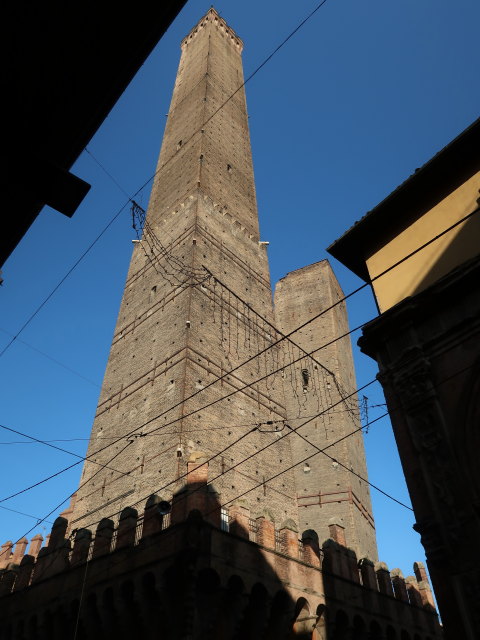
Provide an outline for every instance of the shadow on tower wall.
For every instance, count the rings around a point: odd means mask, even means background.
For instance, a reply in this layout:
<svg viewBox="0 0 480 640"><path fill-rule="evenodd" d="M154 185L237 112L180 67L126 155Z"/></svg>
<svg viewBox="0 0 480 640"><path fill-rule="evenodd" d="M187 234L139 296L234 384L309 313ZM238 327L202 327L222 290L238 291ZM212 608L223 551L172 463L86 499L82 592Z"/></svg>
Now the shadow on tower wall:
<svg viewBox="0 0 480 640"><path fill-rule="evenodd" d="M41 548L41 536L36 536L27 555L17 553L14 561L10 542L8 563L4 562L0 585L2 620L0 640L52 640L68 638L83 640L100 638L129 639L137 635L143 638L216 640L239 639L324 638L315 628L323 599L317 550L311 549L309 539L302 545L292 522L278 532L267 514L252 521L243 504L236 504L229 511L228 526L216 493L206 480L206 465L191 469L189 483L173 498L171 514L166 515L159 509L160 497L151 496L140 519L136 510L127 508L122 511L117 529L110 519L100 521L94 536L88 529L78 529L67 538L68 521L57 517L46 547ZM25 552L27 541L18 544ZM298 556L291 559L286 551Z"/></svg>
<svg viewBox="0 0 480 640"><path fill-rule="evenodd" d="M126 640L135 637L171 640L367 640L430 640L441 637L428 583L391 574L382 562L375 566L366 559L358 563L354 553L341 543L342 529L335 525L330 532L338 540L328 540L320 550L315 532L307 530L300 541L294 522L288 521L278 530L267 512L253 520L242 501L224 509L212 485L208 483L208 464L190 464L186 485L174 497L169 514L159 496L151 495L140 518L135 508L123 509L116 529L112 520L101 520L94 535L88 529L78 529L67 538L68 520L57 517L46 547L40 548L42 541L36 536L27 555L23 555L29 541L20 541L13 552L11 543L5 544L0 584L1 640L109 639ZM421 565L417 565L418 578L427 578Z"/></svg>

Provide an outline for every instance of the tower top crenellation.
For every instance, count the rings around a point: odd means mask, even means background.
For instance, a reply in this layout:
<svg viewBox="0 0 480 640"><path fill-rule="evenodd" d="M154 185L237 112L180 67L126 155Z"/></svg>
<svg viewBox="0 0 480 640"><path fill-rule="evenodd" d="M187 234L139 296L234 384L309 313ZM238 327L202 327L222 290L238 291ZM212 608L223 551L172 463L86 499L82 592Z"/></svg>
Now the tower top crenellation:
<svg viewBox="0 0 480 640"><path fill-rule="evenodd" d="M233 30L212 6L208 11L182 40L181 45L182 48L188 45L190 41L194 39L199 32L206 27L208 23L214 24L219 29L225 33L240 52L243 50L243 42Z"/></svg>

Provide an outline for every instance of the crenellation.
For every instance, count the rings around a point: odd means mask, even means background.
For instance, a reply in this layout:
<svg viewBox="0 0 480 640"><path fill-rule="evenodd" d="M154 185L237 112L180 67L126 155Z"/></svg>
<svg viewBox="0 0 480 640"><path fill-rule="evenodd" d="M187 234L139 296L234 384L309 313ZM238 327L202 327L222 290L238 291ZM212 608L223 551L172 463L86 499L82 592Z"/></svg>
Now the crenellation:
<svg viewBox="0 0 480 640"><path fill-rule="evenodd" d="M46 606L51 595L57 593L52 584L61 577L63 584L71 586L62 591L61 598L76 592L87 574L76 569L88 562L92 565L88 572L87 591L95 589L98 581L104 583L107 576L114 580L128 549L136 552L128 566L139 567L143 557L150 566L153 554L158 557L157 564L171 561L177 538L185 531L188 540L211 540L217 550L222 548L229 567L241 567L247 589L251 589L262 562L265 567L259 571L268 584L267 573L272 570L282 581L288 593L315 596L318 604L325 608L322 579L335 583L335 587L329 586L329 593L338 597L348 588L351 602L363 602L368 595L361 590L366 589L374 609L385 610L386 602L371 599L373 594L389 598L388 607L394 613L394 603L408 608L391 615L400 616L404 624L420 625L419 611L424 610L434 616L426 621L432 637L437 637L436 617L432 607L422 601L416 578L408 577L404 583L400 570L389 571L383 563L376 563L377 583L372 562L363 558L357 565L355 552L330 539L320 549L318 535L314 530L305 531L300 542L294 521L286 521L278 531L270 513L265 512L254 521L250 520L248 509L240 501L230 507L226 530L219 519L218 496L209 483L209 471L202 451L190 456L184 490L178 492L172 503L172 518L167 522L163 521L169 505L153 494L145 503L143 515L131 508L123 509L117 530L111 520L105 519L99 523L95 535L89 530L78 530L69 537L74 537L73 549L64 537L69 525L64 518L58 518L52 527L51 546L42 548L36 561L33 556L25 555L20 565L10 563L0 574L0 596L24 592L29 585L43 584L47 600L39 606ZM391 575L396 593L384 586ZM214 555L213 567L220 567L221 559ZM17 543L24 549L27 541L23 539ZM199 528L205 530L204 536L198 537ZM415 570L420 573L422 565L415 564ZM408 614L407 609L413 606L415 610Z"/></svg>
<svg viewBox="0 0 480 640"><path fill-rule="evenodd" d="M376 590L378 589L378 585L375 571L375 567L374 562L366 558L360 559L358 564L360 572L361 582L363 585L369 589Z"/></svg>
<svg viewBox="0 0 480 640"><path fill-rule="evenodd" d="M276 549L275 534L275 525L272 519L267 516L263 515L256 518L257 533L256 540L258 544L270 549Z"/></svg>
<svg viewBox="0 0 480 640"><path fill-rule="evenodd" d="M92 558L97 558L110 552L114 536L114 530L115 526L113 520L104 517L98 524L93 541Z"/></svg>
<svg viewBox="0 0 480 640"><path fill-rule="evenodd" d="M33 572L36 560L34 556L28 554L23 557L16 573L16 577L15 582L12 588L15 591L19 591L29 586L30 585Z"/></svg>
<svg viewBox="0 0 480 640"><path fill-rule="evenodd" d="M384 593L392 597L394 594L392 583L389 570L387 565L383 562L375 562L375 571L377 578L378 586L381 593Z"/></svg>
<svg viewBox="0 0 480 640"><path fill-rule="evenodd" d="M44 540L42 535L41 534L37 534L31 539L30 543L29 552L28 550L28 555L33 557L36 558L42 546L43 540Z"/></svg>
<svg viewBox="0 0 480 640"><path fill-rule="evenodd" d="M19 565L24 557L25 553L28 544L28 540L25 536L16 542L14 551L12 557L12 563Z"/></svg>
<svg viewBox="0 0 480 640"><path fill-rule="evenodd" d="M304 562L313 566L320 567L321 560L320 559L320 554L319 541L318 536L316 532L312 530L308 530L303 532L301 540L302 546L302 555Z"/></svg>
<svg viewBox="0 0 480 640"><path fill-rule="evenodd" d="M390 573L392 583L394 591L394 594L396 598L405 602L409 601L405 580L402 573L400 569L393 569Z"/></svg>
<svg viewBox="0 0 480 640"><path fill-rule="evenodd" d="M407 591L410 604L414 605L417 607L422 607L423 603L421 595L419 590L418 583L415 576L407 576L405 579L405 583Z"/></svg>
<svg viewBox="0 0 480 640"><path fill-rule="evenodd" d="M64 520L63 518L57 518L56 522L57 526L54 525L52 529L52 537L54 538L55 544L42 547L39 552L35 562L31 579L32 584L38 582L42 581L58 573L65 571L69 566L69 559L71 548L70 540L66 539L62 536L66 530L67 523L57 521Z"/></svg>
<svg viewBox="0 0 480 640"><path fill-rule="evenodd" d="M169 507L167 502L162 500L158 495L152 494L146 502L143 516L142 539L143 539L162 531L164 524L164 517L168 512Z"/></svg>
<svg viewBox="0 0 480 640"><path fill-rule="evenodd" d="M12 557L12 550L14 546L13 542L9 540L0 546L0 569L6 568L11 561Z"/></svg>
<svg viewBox="0 0 480 640"><path fill-rule="evenodd" d="M127 507L122 510L120 515L117 533L116 545L116 549L120 549L125 547L132 546L135 542L138 514L137 510L131 507Z"/></svg>
<svg viewBox="0 0 480 640"><path fill-rule="evenodd" d="M348 576L351 581L361 584L361 574L359 570L357 556L354 550L347 547L345 552L347 561L348 569Z"/></svg>
<svg viewBox="0 0 480 640"><path fill-rule="evenodd" d="M87 561L91 546L92 538L92 532L88 529L76 529L70 560L71 566L83 563Z"/></svg>

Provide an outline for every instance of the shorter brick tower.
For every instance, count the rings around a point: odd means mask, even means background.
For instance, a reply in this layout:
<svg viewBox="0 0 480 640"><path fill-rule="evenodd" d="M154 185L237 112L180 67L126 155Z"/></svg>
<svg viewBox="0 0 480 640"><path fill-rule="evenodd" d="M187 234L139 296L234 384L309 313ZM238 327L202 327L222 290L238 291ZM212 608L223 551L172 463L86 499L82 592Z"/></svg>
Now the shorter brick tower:
<svg viewBox="0 0 480 640"><path fill-rule="evenodd" d="M297 362L296 366L287 369L284 378L285 399L289 424L298 430L299 437L291 437L293 462L300 462L295 469L300 529L315 529L322 540L331 537L355 550L357 556L377 560L377 551L363 440L356 391L356 384L345 301L339 302L344 296L328 261L324 260L293 272L280 280L275 289L275 314L278 328L285 334L308 323L281 346Z"/></svg>

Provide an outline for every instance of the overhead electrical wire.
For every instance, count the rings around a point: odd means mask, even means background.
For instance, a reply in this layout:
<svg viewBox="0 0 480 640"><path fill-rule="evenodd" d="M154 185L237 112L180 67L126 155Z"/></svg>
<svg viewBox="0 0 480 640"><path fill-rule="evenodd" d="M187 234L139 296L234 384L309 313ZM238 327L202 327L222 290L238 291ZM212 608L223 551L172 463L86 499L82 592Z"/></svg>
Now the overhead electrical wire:
<svg viewBox="0 0 480 640"><path fill-rule="evenodd" d="M190 395L190 396L150 419L126 434L117 438L112 442L96 450L89 455L83 457L77 462L35 483L0 500L1 503L36 487L68 470L77 465L84 460L89 461L94 456L127 438L131 437L144 427L183 404L217 382L228 376L233 371L234 371L256 357L257 356L253 356L243 363L234 369L217 378L208 385ZM293 361L282 367L250 382L222 397L212 401L206 405L193 410L183 415L182 420L232 396L236 393L244 390L264 379L294 364L297 361ZM145 434L139 433L140 438L152 434L160 429L164 429L179 421L178 418L151 430ZM367 384L371 384L377 380L375 378ZM106 463L110 464L111 460Z"/></svg>
<svg viewBox="0 0 480 640"><path fill-rule="evenodd" d="M36 525L37 527L40 522L48 522L49 524L53 524L53 522L45 519L41 519L40 517L20 511L7 507L0 505L0 509L1 509L18 514L24 516L34 519L37 521Z"/></svg>
<svg viewBox="0 0 480 640"><path fill-rule="evenodd" d="M38 520L36 524L23 534L15 543L15 544L24 537L25 537L35 529L40 523L47 521L47 518L57 511L68 500L75 494L78 489L70 494L58 504L50 511L45 516ZM119 451L111 458L109 462L111 462L117 457L122 454L125 450L131 443L129 442L124 448ZM98 469L96 473L90 478L89 478L87 482L93 479L102 469ZM79 489L84 485L81 482ZM0 557L3 555L1 554L6 552L0 552ZM78 462L74 464L79 464Z"/></svg>
<svg viewBox="0 0 480 640"><path fill-rule="evenodd" d="M480 211L479 207L428 241L393 264L370 280L343 297L281 338L234 368L218 377L213 381L201 389L195 392L185 399L144 423L118 439L84 458L86 460L122 440L134 434L140 429L186 402L214 384L224 379L229 375L283 340L288 338L300 330L361 290L412 257L451 230ZM78 462L37 483L0 501L5 501L25 491L35 487L78 464ZM366 322L325 344L315 349L311 353L316 353L330 344L350 334L364 326ZM225 398L254 384L268 376L264 376L252 382L212 403L213 404ZM153 429L150 433L156 431L160 428L167 428L172 422ZM191 415L206 408L202 407L187 415ZM272 375L281 369L267 374ZM295 364L291 362L287 366Z"/></svg>
<svg viewBox="0 0 480 640"><path fill-rule="evenodd" d="M63 505L68 499L72 497L75 492L79 489L82 488L96 476L102 469L100 468L90 477L82 483L80 484L79 488L74 492L70 494L60 503L43 518L37 521L36 525L27 531L22 537L25 537L37 526ZM237 444L251 433L256 430L256 427L245 434L243 434L237 439L226 447L212 456L207 462L209 462L221 455L226 451L233 446ZM273 441L261 449L252 454L245 459L233 466L228 469L225 473L242 464L248 460L272 445L277 443L281 438ZM187 476L187 472L162 487L160 491L176 483L180 480ZM126 446L119 452L115 453L115 455L107 462L110 463L128 447L132 442L128 442ZM352 395L363 389L373 383L377 380L374 379L367 384L360 388L355 390ZM138 503L147 499L148 495L143 498L132 504L138 504ZM27 488L17 493L14 495L18 495L30 489ZM306 421L309 422L318 416L316 416ZM294 430L287 432L288 435L296 430ZM298 429L301 428L305 423L296 428ZM363 428L361 427L355 431L355 433ZM88 525L83 528L86 528L94 525ZM341 400L335 404L339 404L343 401ZM328 411L328 408L322 412L324 413ZM118 511L112 514L113 515L117 515ZM1 501L4 501L10 498L6 498ZM92 524L97 524L98 521L96 521ZM73 465L79 464L80 461ZM38 486L39 482L34 486Z"/></svg>
<svg viewBox="0 0 480 640"><path fill-rule="evenodd" d="M101 385L80 373L74 369L31 344L21 339L17 338L17 342L21 343L44 357L54 363L68 371L74 375L82 379L92 385L98 388L101 388ZM12 334L8 331L0 327L0 331L1 331L11 337L15 334Z"/></svg>
<svg viewBox="0 0 480 640"><path fill-rule="evenodd" d="M266 445L249 455L245 458L233 465L223 472L209 481L212 482L253 458L267 449L277 444L281 440L302 428L304 426L328 411L328 408L319 412L314 416L310 418L294 429L292 428L284 434L274 440L272 440ZM227 451L231 447L236 445L242 439L251 433L257 430L257 426L246 434L244 434L232 443L206 460L205 464L209 463ZM156 491L160 493L170 486L177 483L188 476L188 472L186 472L159 488L157 486ZM358 392L378 381L374 379L351 393L352 396ZM148 499L152 492L134 502L133 505L141 503ZM346 436L342 436L339 441L341 441L364 428L359 426L355 431L350 433ZM89 528L100 521L96 521L87 525L83 528ZM118 510L106 517L111 518L119 513ZM332 407L342 403L343 399L332 405ZM327 446L333 446L336 442Z"/></svg>
<svg viewBox="0 0 480 640"><path fill-rule="evenodd" d="M296 332L300 330L341 302L342 302L372 283L377 279L387 273L407 259L411 257L465 220L469 218L479 210L477 209L452 225L448 228L397 262L358 288L348 294L334 304L292 331L284 336L275 343L271 344L268 348L270 348L282 340L288 338ZM13 337L7 345L0 353L0 358L40 310L52 296L55 292L88 252L96 243L114 221L121 213L128 203L125 203L85 251L82 255L47 297ZM327 0L323 0L307 17L277 48L247 79L225 103L207 120L207 122L233 97L238 90L247 83L290 38ZM262 351L243 363L231 371L226 373L215 380L212 384L214 384L242 366L243 366L252 359L264 352ZM147 182L132 196L135 197L158 172L164 167L166 163L163 164ZM142 425L129 434L130 435L145 425ZM348 333L350 333L364 325L361 325ZM133 202L133 197L128 200ZM111 174L104 169L109 176ZM128 436L124 436L119 439L123 439ZM174 157L172 156L167 162L168 162ZM319 349L311 353L316 353ZM194 397L195 393L189 397ZM172 410L171 407L168 411ZM161 416L157 416L155 419Z"/></svg>
<svg viewBox="0 0 480 640"><path fill-rule="evenodd" d="M393 410L394 411L399 409L393 409L369 422L368 425L364 425L360 427L356 430L344 436L333 443L328 446L333 446L346 438L351 436L374 423L390 414ZM272 476L266 480L267 483L283 474L297 466L311 459L312 455L310 454L303 459L294 463L294 464ZM217 507L219 509L226 506L232 502L240 498L263 485L265 481L263 479L258 485L247 490L241 494ZM23 537L25 537L39 524L44 521L69 499L73 494L73 493L66 498L58 505L52 510L33 527L26 532ZM464 368L449 376L436 385L434 387L438 387L447 382L458 375L472 368L475 365L471 365ZM408 509L412 509L406 505L402 503L379 488L374 486L374 488L378 490L383 494L387 496L400 504ZM292 433L302 427L304 425L300 425L296 430L292 430L287 433ZM162 488L156 491L163 491L168 485L166 485ZM231 467L224 472L227 473L235 467ZM149 495L142 499L144 500L148 499ZM235 465L237 466L243 463L243 461ZM112 514L113 515L117 515L118 511ZM97 521L92 524L96 524L100 521ZM83 484L85 484L91 479L89 479ZM97 473L101 472L98 469ZM220 453L215 455L222 455ZM124 448L123 450L119 453L123 452ZM329 447L323 448L325 449ZM0 552L0 556L2 555Z"/></svg>
<svg viewBox="0 0 480 640"><path fill-rule="evenodd" d="M296 332L300 330L325 313L330 310L335 306L357 293L361 290L405 261L445 234L453 229L460 223L465 221L479 211L477 207L477 209L464 217L416 249L406 256L401 259L379 274L364 284L348 294L331 306L307 321L302 325L293 330L288 334L284 335L281 339L266 348L270 348L282 340L287 339ZM83 257L99 239L107 229L120 214L126 205L127 202L97 237L89 247L57 286L34 313L27 322L21 329L12 339L8 345L0 352L0 356L3 354L23 330L26 326L58 288ZM233 369L229 372L227 372L205 387L206 388L212 384L214 384L242 366L265 351L265 349ZM142 425L128 434L117 440L118 441L136 432L140 428L146 425ZM357 330L363 326L363 324L347 333L347 334ZM145 423L148 424L154 419L160 418L162 414ZM312 354L317 352L326 345L323 346L313 351ZM61 471L48 477L48 479L63 472ZM198 391L185 400L186 401L193 396L197 395ZM38 486L41 482L31 486ZM103 449L95 451L96 454ZM70 468L76 465L72 465L64 470ZM174 407L167 410L171 411ZM90 457L86 457L83 459L87 459ZM112 445L107 445L105 448ZM294 363L290 363L289 366ZM163 425L164 427L168 425ZM42 481L43 483L46 479Z"/></svg>
<svg viewBox="0 0 480 640"><path fill-rule="evenodd" d="M2 424L0 424L0 428L24 437L35 443L42 444L51 448L67 454L71 455L80 459L80 461L84 461L86 457L55 445L45 440L39 439L35 437L25 433ZM112 468L107 465L100 465L122 475L129 475L117 469ZM93 460L93 464L101 464L94 461Z"/></svg>
<svg viewBox="0 0 480 640"><path fill-rule="evenodd" d="M96 454L126 437L128 437L154 420L157 419L180 404L187 401L205 389L223 379L261 354L265 351L281 341L288 338L296 332L302 329L325 313L347 299L404 262L463 222L479 212L479 207L425 243L392 265L364 284L337 301L335 303L287 334L277 341L231 370L223 374L204 388L193 393L188 398L148 421L105 447L95 452ZM33 488L73 467L76 463L65 468L43 480L30 486L26 490ZM363 323L348 332L336 338L338 340L362 328L367 323ZM313 354L332 343L332 341L317 348L310 353ZM24 491L21 491L4 498L4 500L14 497ZM168 423L162 427L170 426ZM86 455L85 460L90 458ZM199 408L197 411L203 410ZM274 372L268 375L273 375ZM290 363L289 366L294 363Z"/></svg>
<svg viewBox="0 0 480 640"><path fill-rule="evenodd" d="M148 420L129 432L119 437L112 442L96 450L87 456L83 457L85 461L90 460L92 457L123 440L136 434L139 430L195 397L206 389L228 377L232 373L257 357L259 354L252 356L236 367L226 372L204 387L196 391L189 396ZM250 387L268 377L295 363L295 360L282 367L250 382L228 394L190 412L183 415L183 418L188 417L213 405L230 397L236 393ZM79 464L82 460L77 462L38 482L25 489L15 493L0 500L1 502L9 499L41 484ZM174 420L153 429L145 434L139 434L143 437L161 429L164 429L178 421L178 418ZM322 346L321 348L325 347L359 329L362 325L354 329ZM320 350L318 347L315 352Z"/></svg>
<svg viewBox="0 0 480 640"><path fill-rule="evenodd" d="M399 410L399 408L391 408L390 411L372 420L366 425L364 425L360 427L353 432L342 437L339 441L343 440L347 437L354 434L363 429L370 426L372 424L392 413ZM437 388L459 375L460 375L473 367L475 365L471 365L457 371L441 381L441 382L438 383L433 387ZM295 462L295 464L272 477L267 480L267 482L268 482L278 476L294 467L299 465L312 458L312 454L310 454L303 459L299 461ZM159 492L163 490L172 484L173 483L168 483L168 484L163 486L163 487L157 489ZM294 430L293 429L287 433L292 433L296 431L304 425L302 424ZM376 486L372 488L374 488L380 492L384 494L383 490ZM68 496L60 505L60 506L70 498L72 496ZM176 479L177 481L181 479L187 475L188 474L184 474L184 476L180 476L180 477ZM366 384L364 386L356 390L355 392L357 392L363 388L365 388ZM50 516L55 510L55 509L49 513L46 517ZM145 500L149 497L147 496L138 501L139 503L141 500ZM338 443L336 440L334 443L331 443L331 447L332 446ZM118 514L118 511L110 515L114 516ZM223 453L221 452L218 453L214 455L216 456L220 455ZM230 446L234 446L237 442L233 442ZM234 468L230 467L226 472L226 473ZM312 419L316 419L317 415L312 417ZM237 466L243 463L243 461L241 461ZM87 479L84 484L86 484L89 480ZM315 447L316 446L309 442L309 444L310 444ZM260 453L263 449L257 452L255 453ZM374 381L372 380L369 384L373 383ZM263 485L263 480L262 482L259 486ZM347 468L348 471L352 471L351 470ZM92 523L96 525L97 522ZM392 496L388 496L391 497L396 501ZM324 411L328 411L328 408L327 410ZM339 403L341 402L340 400Z"/></svg>
<svg viewBox="0 0 480 640"><path fill-rule="evenodd" d="M117 441L129 436L183 404L195 397L215 384L224 380L233 373L258 357L277 344L288 338L340 304L376 280L407 260L459 224L480 210L477 209L456 223L386 269L368 282L349 293L305 322L301 325L270 344L235 367L217 377L217 378L203 387L159 414L153 417L131 431ZM226 399L235 393L245 389L280 371L286 367L279 367L278 369L270 372L266 375L248 383L242 387L227 395L191 412L184 417L192 415L218 402ZM307 353L307 355L312 355L324 348L360 329L372 320L368 320L339 336ZM151 433L159 429L166 428L178 420L174 420L146 433ZM94 453L102 451L112 445L107 445ZM290 366L300 359L291 362L285 366Z"/></svg>
<svg viewBox="0 0 480 640"><path fill-rule="evenodd" d="M177 154L178 150L131 196L128 195L109 172L95 159L97 163L122 191L128 199L114 215L90 244L41 303L30 315L20 328L0 352L0 358L1 358L61 286L110 227L121 214L125 208L130 202L134 203L134 199ZM189 142L194 136L198 134L205 125L252 79L275 55L304 25L328 0L322 0L290 33L263 61L247 78L219 107L190 137L185 144ZM91 157L92 153L85 149Z"/></svg>
<svg viewBox="0 0 480 640"><path fill-rule="evenodd" d="M267 479L264 479L255 486L249 489L229 500L219 505L213 510L205 515L205 517L225 507L265 484L287 472L299 465L311 459L312 455L310 454L301 460L275 474ZM337 444L358 432L369 427L374 423L390 415L391 411L383 414L372 420L367 424L346 435L329 445L319 452L324 453L326 449ZM475 365L470 365L450 375L435 386L438 387L464 372L472 368ZM399 504L412 511L413 509L377 487L368 483L374 488L387 497L392 499ZM203 487L199 486L191 491L190 495ZM235 467L231 467L223 473L231 471ZM239 462L236 466L239 466L243 462ZM117 512L111 516L116 515L120 512ZM211 483L215 478L209 480ZM313 443L308 442L314 447ZM98 524L98 521L93 523L94 524ZM347 468L345 468L349 471L353 471ZM162 488L157 491L162 491ZM296 429L301 428L302 425Z"/></svg>
<svg viewBox="0 0 480 640"><path fill-rule="evenodd" d="M363 285L354 290L328 307L318 314L287 334L275 343L270 344L267 348L262 350L236 367L218 377L213 381L201 389L196 391L187 398L174 405L167 410L152 418L120 438L84 458L86 460L118 442L135 433L140 429L186 402L214 384L224 379L229 375L243 366L276 344L289 337L329 311L373 282L392 270L435 241L467 219L480 211L479 207L472 212L461 219L428 241L396 262ZM11 495L2 500L4 501L21 493L37 486L73 467L79 463L75 463L24 490ZM363 323L339 337L311 351L311 354L316 353L333 342L346 336L363 327L367 323ZM236 392L241 390L256 383L266 376L257 380L235 391ZM187 415L191 415L207 407L202 407ZM168 423L159 428L166 428L173 423ZM230 394L220 399L222 400L228 398ZM294 363L290 363L286 366L290 366ZM273 375L274 371L268 375ZM159 430L157 428L151 431Z"/></svg>
<svg viewBox="0 0 480 640"><path fill-rule="evenodd" d="M282 423L286 421L286 418L280 418L271 420L259 421L254 421L247 423L217 427L200 427L183 431L183 433L194 433L219 430L242 428L257 426L268 426L277 423ZM33 441L26 440L18 441L0 441L0 445L8 445L41 444L59 442L69 442L84 441L88 442L90 438L69 438L45 440ZM162 437L166 435L176 435L178 431L163 432L161 433L152 433L142 434L142 437L148 437L153 436L158 437ZM328 414L350 413L350 409L340 409L338 410L328 410ZM96 440L114 440L118 436L96 436ZM300 416L287 419L289 422L315 416ZM381 404L371 404L367 406L370 408L385 407L385 403Z"/></svg>

